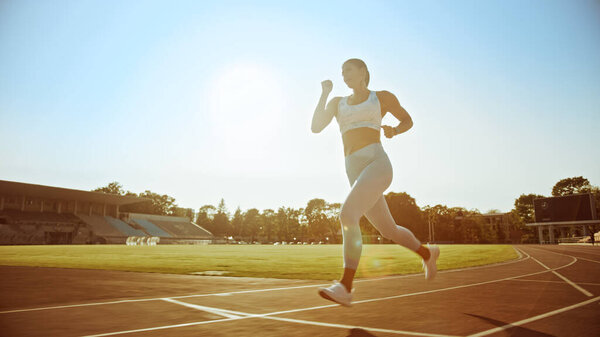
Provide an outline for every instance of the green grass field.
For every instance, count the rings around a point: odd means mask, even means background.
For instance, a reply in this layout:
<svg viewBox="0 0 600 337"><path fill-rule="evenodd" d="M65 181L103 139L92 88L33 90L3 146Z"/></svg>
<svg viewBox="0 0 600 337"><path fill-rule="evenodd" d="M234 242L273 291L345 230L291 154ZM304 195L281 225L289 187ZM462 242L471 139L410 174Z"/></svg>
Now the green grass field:
<svg viewBox="0 0 600 337"><path fill-rule="evenodd" d="M208 271L225 271L225 276L267 277L276 278L329 280L338 278L343 270L342 245L286 246L248 245L209 245L203 246L181 245L133 246L119 245L43 246L0 246L0 265L96 269L183 274ZM364 245L357 275L358 278L400 274L408 274L421 272L421 260L415 253L396 245ZM441 245L441 254L437 264L439 270L476 266L500 262L518 258L516 251L510 245Z"/></svg>

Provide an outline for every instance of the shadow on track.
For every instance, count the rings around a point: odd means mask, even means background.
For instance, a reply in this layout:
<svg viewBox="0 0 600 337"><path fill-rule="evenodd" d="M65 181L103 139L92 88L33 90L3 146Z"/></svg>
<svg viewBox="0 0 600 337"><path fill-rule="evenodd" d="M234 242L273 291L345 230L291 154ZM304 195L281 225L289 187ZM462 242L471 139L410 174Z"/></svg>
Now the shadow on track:
<svg viewBox="0 0 600 337"><path fill-rule="evenodd" d="M356 328L354 328L350 330L350 334L346 337L376 337L376 336L362 329Z"/></svg>
<svg viewBox="0 0 600 337"><path fill-rule="evenodd" d="M556 336L529 329L518 326L513 326L506 329L507 336L532 337L554 337ZM487 317L474 314L464 313L467 315L483 320L499 327L504 326L510 324L508 323L497 320Z"/></svg>

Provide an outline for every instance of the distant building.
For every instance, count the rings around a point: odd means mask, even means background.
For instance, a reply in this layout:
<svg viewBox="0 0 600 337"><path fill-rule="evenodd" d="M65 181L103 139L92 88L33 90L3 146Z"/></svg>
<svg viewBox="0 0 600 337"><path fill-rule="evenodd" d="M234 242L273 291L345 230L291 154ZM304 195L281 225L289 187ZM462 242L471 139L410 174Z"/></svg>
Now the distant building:
<svg viewBox="0 0 600 337"><path fill-rule="evenodd" d="M521 233L515 229L513 225L510 220L510 213L488 213L484 214L476 215L473 217L483 218L484 223L490 226L499 236L499 243L520 243Z"/></svg>
<svg viewBox="0 0 600 337"><path fill-rule="evenodd" d="M125 213L120 211L120 206L151 201L143 198L32 184L0 180L0 244L72 244L103 243L126 244L128 238L134 237L146 240L152 237L160 237L160 243L209 243L212 239L211 233L193 223L186 217L175 217Z"/></svg>

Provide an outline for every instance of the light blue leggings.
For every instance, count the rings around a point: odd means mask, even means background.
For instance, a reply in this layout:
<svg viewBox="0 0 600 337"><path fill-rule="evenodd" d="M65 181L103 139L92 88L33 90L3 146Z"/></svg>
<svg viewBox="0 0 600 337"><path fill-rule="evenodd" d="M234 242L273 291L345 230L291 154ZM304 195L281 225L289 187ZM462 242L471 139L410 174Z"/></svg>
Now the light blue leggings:
<svg viewBox="0 0 600 337"><path fill-rule="evenodd" d="M383 193L391 184L393 173L390 161L381 143L373 143L352 153L345 158L346 171L351 187L352 187L341 209L340 220L342 226L344 259L344 268L357 270L362 250L362 237L359 225L360 219L364 214L369 221L380 233L384 237L411 250L416 251L421 244L410 230L404 227L396 225L384 197Z"/></svg>

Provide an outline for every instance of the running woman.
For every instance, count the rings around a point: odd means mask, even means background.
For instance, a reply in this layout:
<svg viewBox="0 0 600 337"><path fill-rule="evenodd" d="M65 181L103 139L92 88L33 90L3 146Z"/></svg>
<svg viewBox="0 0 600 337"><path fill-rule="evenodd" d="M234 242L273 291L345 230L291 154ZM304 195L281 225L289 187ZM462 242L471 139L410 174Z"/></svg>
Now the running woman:
<svg viewBox="0 0 600 337"><path fill-rule="evenodd" d="M396 224L391 214L383 193L390 186L392 179L392 166L380 140L380 129L383 129L385 137L391 138L407 131L413 126L412 118L401 105L395 95L387 91L372 91L367 88L370 77L366 64L361 59L349 59L342 65L342 76L347 86L353 90L353 94L346 97L333 97L326 106L326 102L333 86L332 81L328 80L321 82L322 94L313 116L311 129L313 133L319 133L336 117L342 135L345 157L345 167L351 189L342 206L339 217L342 226L344 270L342 278L329 287L319 289L319 296L345 306L351 306L353 292L352 284L362 251L362 239L359 223L360 218L364 215L375 228L386 238L415 252L422 257L426 280L434 279L437 269L436 263L440 253L438 246L423 246L409 229ZM381 125L382 118L388 111L399 120L400 124L396 127Z"/></svg>

